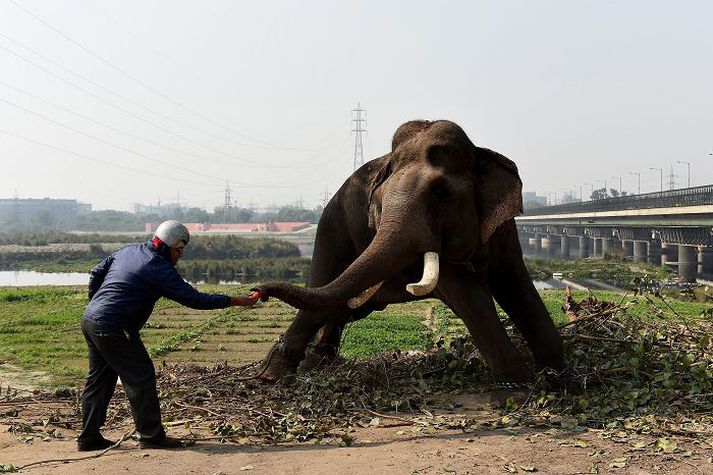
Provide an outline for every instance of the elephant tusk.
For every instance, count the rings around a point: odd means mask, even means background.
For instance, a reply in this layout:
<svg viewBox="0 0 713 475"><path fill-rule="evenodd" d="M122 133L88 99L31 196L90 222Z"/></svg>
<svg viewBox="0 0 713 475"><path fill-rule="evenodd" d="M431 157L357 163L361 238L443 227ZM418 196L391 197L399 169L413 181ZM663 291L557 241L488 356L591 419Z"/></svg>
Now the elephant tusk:
<svg viewBox="0 0 713 475"><path fill-rule="evenodd" d="M367 289L361 293L356 297L354 297L348 300L347 304L350 309L355 309L361 306L365 303L377 292L384 282L382 281Z"/></svg>
<svg viewBox="0 0 713 475"><path fill-rule="evenodd" d="M417 283L411 283L406 286L406 290L414 296L422 296L431 292L437 286L439 275L439 256L437 252L426 252L424 255L424 270L421 280Z"/></svg>

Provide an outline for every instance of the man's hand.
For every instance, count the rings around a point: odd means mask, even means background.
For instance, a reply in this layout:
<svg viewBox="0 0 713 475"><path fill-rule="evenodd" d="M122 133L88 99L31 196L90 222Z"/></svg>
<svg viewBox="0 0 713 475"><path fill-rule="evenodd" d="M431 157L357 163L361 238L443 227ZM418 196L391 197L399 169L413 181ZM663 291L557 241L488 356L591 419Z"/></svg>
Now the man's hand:
<svg viewBox="0 0 713 475"><path fill-rule="evenodd" d="M260 293L255 291L254 291L249 294L235 297L231 297L230 304L232 306L251 306L255 304L260 298Z"/></svg>

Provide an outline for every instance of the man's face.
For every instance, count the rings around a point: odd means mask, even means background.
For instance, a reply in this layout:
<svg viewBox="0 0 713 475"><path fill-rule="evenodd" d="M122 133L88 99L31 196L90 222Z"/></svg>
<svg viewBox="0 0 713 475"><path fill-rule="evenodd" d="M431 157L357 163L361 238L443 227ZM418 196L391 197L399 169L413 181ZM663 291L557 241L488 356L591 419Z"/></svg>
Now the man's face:
<svg viewBox="0 0 713 475"><path fill-rule="evenodd" d="M175 266L182 257L186 245L182 240L174 247L170 247L170 255L172 264Z"/></svg>

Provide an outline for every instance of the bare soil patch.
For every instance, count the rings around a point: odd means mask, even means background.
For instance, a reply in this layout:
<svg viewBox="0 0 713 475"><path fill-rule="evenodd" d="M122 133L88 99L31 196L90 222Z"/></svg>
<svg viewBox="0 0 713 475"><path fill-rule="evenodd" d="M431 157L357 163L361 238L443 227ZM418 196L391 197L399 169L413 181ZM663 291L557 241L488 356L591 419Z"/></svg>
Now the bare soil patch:
<svg viewBox="0 0 713 475"><path fill-rule="evenodd" d="M203 441L181 450L141 450L133 439L95 459L29 467L26 472L61 474L94 473L161 472L222 474L251 473L299 473L322 474L344 473L475 474L528 473L565 474L611 473L632 474L713 474L713 448L697 441L682 441L680 447L686 452L670 453L654 450L655 437L645 439L647 448L608 436L602 431L567 432L524 427L468 431L436 428L419 424L408 424L406 420L419 414L390 413L375 425L334 432L334 436L302 442L272 443L234 439ZM0 429L0 464L12 464L17 467L42 460L78 458L87 454L76 452L73 430L48 424L42 436L13 433L11 424L1 424ZM493 399L499 399L495 393L459 395L453 402L463 404L458 411L438 412L432 416L449 419L476 417L485 420L493 416ZM201 435L180 426L169 427L170 435ZM107 436L119 439L124 428L107 431ZM44 408L62 409L44 401ZM2 404L0 411L7 411L7 404Z"/></svg>

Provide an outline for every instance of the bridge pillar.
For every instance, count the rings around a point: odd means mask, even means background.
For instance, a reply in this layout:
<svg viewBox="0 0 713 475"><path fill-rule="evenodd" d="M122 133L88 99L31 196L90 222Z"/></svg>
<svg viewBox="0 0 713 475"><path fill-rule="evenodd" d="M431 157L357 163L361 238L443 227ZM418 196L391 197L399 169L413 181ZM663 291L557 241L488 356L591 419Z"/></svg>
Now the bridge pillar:
<svg viewBox="0 0 713 475"><path fill-rule="evenodd" d="M692 246L682 245L678 245L678 272L679 276L685 279L695 279L698 265L697 252L697 248Z"/></svg>
<svg viewBox="0 0 713 475"><path fill-rule="evenodd" d="M608 254L609 254L613 247L612 238L601 238L601 257L603 257Z"/></svg>
<svg viewBox="0 0 713 475"><path fill-rule="evenodd" d="M537 256L539 256L541 252L542 246L542 240L540 235L536 233L533 237L529 238L530 252L531 250L532 255Z"/></svg>
<svg viewBox="0 0 713 475"><path fill-rule="evenodd" d="M661 243L661 266L666 266L668 262L676 262L678 258L678 249L677 245L673 244Z"/></svg>
<svg viewBox="0 0 713 475"><path fill-rule="evenodd" d="M624 257L630 257L634 255L634 241L628 240L622 240L622 247L624 251Z"/></svg>
<svg viewBox="0 0 713 475"><path fill-rule="evenodd" d="M589 257L590 239L588 236L579 236L579 258L585 258Z"/></svg>
<svg viewBox="0 0 713 475"><path fill-rule="evenodd" d="M657 240L652 240L648 242L648 263L656 265L662 265L661 242Z"/></svg>
<svg viewBox="0 0 713 475"><path fill-rule="evenodd" d="M560 236L553 234L547 234L545 238L543 238L542 243L542 249L543 255L547 258L553 258L558 257L559 254Z"/></svg>
<svg viewBox="0 0 713 475"><path fill-rule="evenodd" d="M542 237L541 242L541 250L540 254L542 257L549 258L551 253L550 249L551 245L550 236L551 235L547 234Z"/></svg>
<svg viewBox="0 0 713 475"><path fill-rule="evenodd" d="M602 257L602 238L593 237L593 248L592 257L598 258Z"/></svg>
<svg viewBox="0 0 713 475"><path fill-rule="evenodd" d="M570 237L567 235L562 235L561 237L560 250L561 258L565 260L569 260L570 258Z"/></svg>
<svg viewBox="0 0 713 475"><path fill-rule="evenodd" d="M713 247L700 246L698 252L698 274L703 277L713 277Z"/></svg>
<svg viewBox="0 0 713 475"><path fill-rule="evenodd" d="M647 241L632 241L633 249L634 262L646 262L647 256Z"/></svg>

